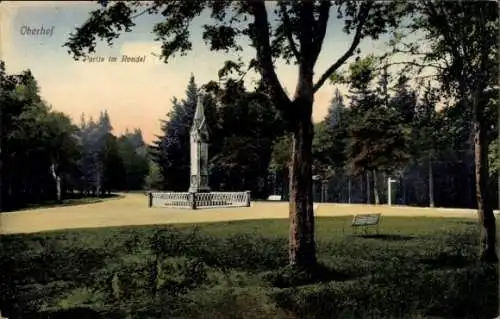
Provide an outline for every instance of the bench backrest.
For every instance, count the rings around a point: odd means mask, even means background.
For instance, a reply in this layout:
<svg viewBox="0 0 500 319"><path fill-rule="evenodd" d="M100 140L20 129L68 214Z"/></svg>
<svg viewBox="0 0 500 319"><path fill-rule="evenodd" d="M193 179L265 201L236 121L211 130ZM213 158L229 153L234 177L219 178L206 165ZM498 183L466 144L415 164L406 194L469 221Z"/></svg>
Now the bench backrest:
<svg viewBox="0 0 500 319"><path fill-rule="evenodd" d="M381 214L361 214L359 215L355 215L353 218L352 222L352 226L357 226L374 225L378 224Z"/></svg>
<svg viewBox="0 0 500 319"><path fill-rule="evenodd" d="M274 201L280 201L282 200L282 196L280 195L270 195L267 200Z"/></svg>

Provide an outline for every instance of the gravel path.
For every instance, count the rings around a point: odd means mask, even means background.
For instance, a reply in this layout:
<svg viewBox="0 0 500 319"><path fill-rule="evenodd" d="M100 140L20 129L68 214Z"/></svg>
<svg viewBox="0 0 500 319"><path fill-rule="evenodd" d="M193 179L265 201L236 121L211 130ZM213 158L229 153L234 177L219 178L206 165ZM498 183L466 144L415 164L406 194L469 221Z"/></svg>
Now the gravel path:
<svg viewBox="0 0 500 319"><path fill-rule="evenodd" d="M135 225L212 222L234 220L288 218L288 203L282 202L255 202L248 208L201 209L196 211L181 209L147 208L147 197L142 194L125 194L123 198L109 200L99 203L84 205L50 208L0 214L0 234L31 233L50 230L80 228ZM475 210L416 208L403 206L365 205L357 205L321 203L315 205L316 216L342 216L366 213L381 213L385 216L412 216L478 218Z"/></svg>

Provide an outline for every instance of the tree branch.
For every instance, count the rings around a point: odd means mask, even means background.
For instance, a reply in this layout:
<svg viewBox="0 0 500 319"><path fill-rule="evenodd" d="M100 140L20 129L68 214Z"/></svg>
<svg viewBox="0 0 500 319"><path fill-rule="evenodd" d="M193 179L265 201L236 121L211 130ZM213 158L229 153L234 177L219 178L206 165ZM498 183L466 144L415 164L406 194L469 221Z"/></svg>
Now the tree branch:
<svg viewBox="0 0 500 319"><path fill-rule="evenodd" d="M418 63L414 61L403 61L399 62L393 62L385 64L383 65L385 66L377 68L373 69L376 71L380 71L387 67L395 66L399 65L412 66L418 67L423 69L424 68L430 67L438 69L444 70L447 68L445 67L440 65L434 64L424 64Z"/></svg>
<svg viewBox="0 0 500 319"><path fill-rule="evenodd" d="M355 50L359 44L361 40L362 35L362 31L372 6L372 1L367 1L362 4L360 10L358 14L358 23L354 37L350 47L342 56L323 73L318 81L313 87L313 92L316 92L324 83L348 58L352 56Z"/></svg>
<svg viewBox="0 0 500 319"><path fill-rule="evenodd" d="M263 0L246 0L254 17L254 29L251 36L252 41L257 53L258 68L263 80L266 84L266 88L269 92L273 100L275 100L275 104L278 109L286 114L287 107L285 106L290 105L290 100L282 87L276 74L272 59L270 41L267 12Z"/></svg>
<svg viewBox="0 0 500 319"><path fill-rule="evenodd" d="M144 10L133 15L132 15L130 19L132 20L137 18L145 14L150 12L151 8L148 8L144 9Z"/></svg>
<svg viewBox="0 0 500 319"><path fill-rule="evenodd" d="M314 61L316 61L318 57L321 50L325 35L329 18L329 13L331 5L331 0L324 0L320 2L319 11L319 17L317 23L317 28L316 33L317 35L314 40L313 43L314 48L313 53L314 57Z"/></svg>
<svg viewBox="0 0 500 319"><path fill-rule="evenodd" d="M312 1L302 1L299 6L300 25L299 35L300 49L300 53L301 57L309 63L313 62L312 61L312 54L313 50L312 46L314 33L313 34L314 15L313 11L314 9L314 5ZM302 64L306 61L301 61Z"/></svg>
<svg viewBox="0 0 500 319"><path fill-rule="evenodd" d="M287 38L292 51L294 55L298 62L300 61L300 55L294 40L293 37L290 20L286 7L286 5L284 2L280 2L280 8L282 12L283 16L283 25L285 34Z"/></svg>
<svg viewBox="0 0 500 319"><path fill-rule="evenodd" d="M427 7L434 19L439 20L443 19L442 24L443 26L440 31L441 31L445 40L456 63L458 63L458 68L456 69L462 70L463 63L462 58L458 49L458 45L453 38L452 33L449 27L447 15L444 12L438 13L437 9L434 4L430 1L426 1L425 3Z"/></svg>

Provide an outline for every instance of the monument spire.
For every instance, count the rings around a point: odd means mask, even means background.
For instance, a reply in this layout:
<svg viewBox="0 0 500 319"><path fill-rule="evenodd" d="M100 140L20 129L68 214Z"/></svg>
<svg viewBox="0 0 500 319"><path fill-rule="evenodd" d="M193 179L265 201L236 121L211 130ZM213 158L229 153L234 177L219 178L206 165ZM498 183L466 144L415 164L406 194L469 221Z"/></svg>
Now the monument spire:
<svg viewBox="0 0 500 319"><path fill-rule="evenodd" d="M190 145L191 175L189 192L195 193L196 192L209 192L210 190L208 184L208 132L206 120L204 112L203 95L199 93L198 100L193 120L193 124L191 128Z"/></svg>

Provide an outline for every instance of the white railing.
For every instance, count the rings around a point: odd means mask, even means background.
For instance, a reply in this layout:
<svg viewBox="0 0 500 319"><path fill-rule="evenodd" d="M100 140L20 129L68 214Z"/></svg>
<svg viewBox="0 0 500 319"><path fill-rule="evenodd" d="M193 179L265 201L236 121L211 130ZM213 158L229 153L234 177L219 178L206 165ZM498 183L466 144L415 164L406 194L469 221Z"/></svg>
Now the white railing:
<svg viewBox="0 0 500 319"><path fill-rule="evenodd" d="M186 192L149 192L149 207L161 207L182 208L191 208L190 193Z"/></svg>
<svg viewBox="0 0 500 319"><path fill-rule="evenodd" d="M243 207L250 207L250 194L249 190L244 192L220 192L200 193L178 192L149 192L149 207L159 207L182 208L192 209L205 208Z"/></svg>

